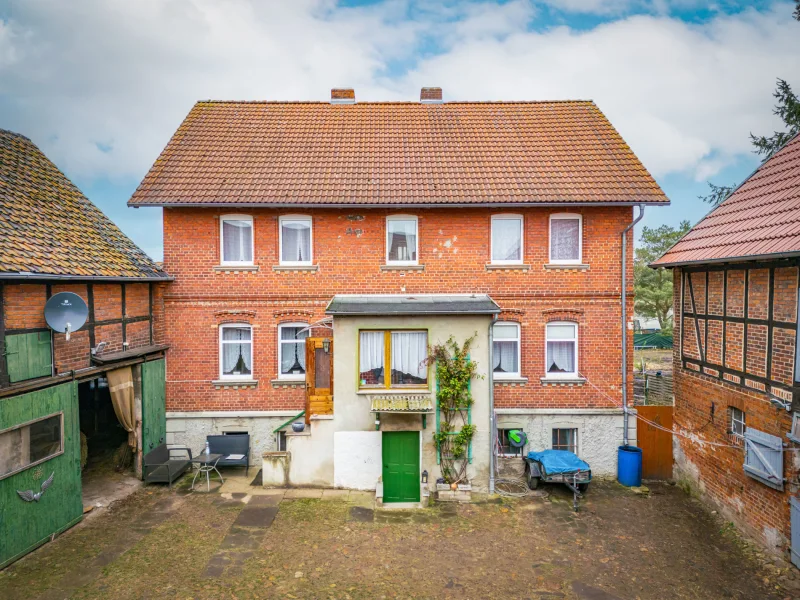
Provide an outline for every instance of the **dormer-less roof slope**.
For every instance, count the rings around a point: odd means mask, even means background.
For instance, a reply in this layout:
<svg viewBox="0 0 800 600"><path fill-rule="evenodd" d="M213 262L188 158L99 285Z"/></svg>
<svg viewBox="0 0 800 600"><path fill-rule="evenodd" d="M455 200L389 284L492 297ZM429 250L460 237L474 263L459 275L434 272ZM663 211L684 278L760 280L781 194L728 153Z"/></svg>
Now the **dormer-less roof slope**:
<svg viewBox="0 0 800 600"><path fill-rule="evenodd" d="M26 137L0 128L0 279L7 277L34 276L66 278L168 279L167 275L72 184L70 180Z"/></svg>
<svg viewBox="0 0 800 600"><path fill-rule="evenodd" d="M595 104L589 101L537 102L457 102L435 103L397 102L336 103L318 102L204 102L196 103L128 203L133 206L233 206L391 206L669 203L664 193Z"/></svg>
<svg viewBox="0 0 800 600"><path fill-rule="evenodd" d="M800 256L800 133L759 167L736 191L698 223L676 244L651 266L668 267L698 263L723 262Z"/></svg>

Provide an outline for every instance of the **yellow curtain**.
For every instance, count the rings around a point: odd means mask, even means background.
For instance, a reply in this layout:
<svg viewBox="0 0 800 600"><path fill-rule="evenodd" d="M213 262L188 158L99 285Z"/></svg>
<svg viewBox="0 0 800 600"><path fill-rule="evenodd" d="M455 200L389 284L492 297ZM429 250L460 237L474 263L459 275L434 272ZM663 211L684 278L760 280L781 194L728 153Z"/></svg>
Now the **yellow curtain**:
<svg viewBox="0 0 800 600"><path fill-rule="evenodd" d="M108 381L109 389L115 413L120 423L129 433L129 444L132 448L136 448L134 400L134 391L132 371L131 367L126 367L106 372Z"/></svg>

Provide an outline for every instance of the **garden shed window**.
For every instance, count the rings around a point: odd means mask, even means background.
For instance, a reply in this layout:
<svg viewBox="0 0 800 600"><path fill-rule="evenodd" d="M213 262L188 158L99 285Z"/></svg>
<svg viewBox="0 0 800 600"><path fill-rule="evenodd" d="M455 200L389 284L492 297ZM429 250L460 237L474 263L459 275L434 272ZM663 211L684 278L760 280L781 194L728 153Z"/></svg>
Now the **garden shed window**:
<svg viewBox="0 0 800 600"><path fill-rule="evenodd" d="M418 221L416 216L389 216L387 220L386 230L387 234L387 264L418 264Z"/></svg>
<svg viewBox="0 0 800 600"><path fill-rule="evenodd" d="M521 264L523 260L523 217L514 215L498 215L491 218L491 263L496 264Z"/></svg>
<svg viewBox="0 0 800 600"><path fill-rule="evenodd" d="M546 376L555 378L564 377L577 377L578 372L577 359L577 325L573 323L561 323L557 322L547 324L546 329Z"/></svg>
<svg viewBox="0 0 800 600"><path fill-rule="evenodd" d="M279 325L279 379L305 379L306 367L305 339L309 337L309 330L307 324L303 323L292 323Z"/></svg>
<svg viewBox="0 0 800 600"><path fill-rule="evenodd" d="M577 446L578 430L575 428L558 428L552 430L552 449L557 450L566 450L577 454Z"/></svg>
<svg viewBox="0 0 800 600"><path fill-rule="evenodd" d="M252 327L248 324L232 324L220 326L220 361L221 369L220 378L225 379L252 379Z"/></svg>
<svg viewBox="0 0 800 600"><path fill-rule="evenodd" d="M744 411L734 407L730 407L730 433L740 438L743 438L746 428L746 417Z"/></svg>
<svg viewBox="0 0 800 600"><path fill-rule="evenodd" d="M498 322L493 327L493 379L520 378L520 324Z"/></svg>
<svg viewBox="0 0 800 600"><path fill-rule="evenodd" d="M363 388L375 387L379 388L402 387L428 387L428 367L425 363L427 356L427 331L361 331L359 335L359 385ZM388 382L385 373L385 364L391 365Z"/></svg>
<svg viewBox="0 0 800 600"><path fill-rule="evenodd" d="M63 413L58 413L18 425L0 432L0 478L6 477L63 453Z"/></svg>
<svg viewBox="0 0 800 600"><path fill-rule="evenodd" d="M551 215L550 220L550 264L580 264L582 260L582 215L561 213Z"/></svg>
<svg viewBox="0 0 800 600"><path fill-rule="evenodd" d="M252 265L254 252L253 245L253 218L245 215L227 215L220 218L221 234L221 264L234 266L239 265Z"/></svg>
<svg viewBox="0 0 800 600"><path fill-rule="evenodd" d="M286 216L280 218L280 265L297 266L310 266L312 262L312 217L298 216Z"/></svg>

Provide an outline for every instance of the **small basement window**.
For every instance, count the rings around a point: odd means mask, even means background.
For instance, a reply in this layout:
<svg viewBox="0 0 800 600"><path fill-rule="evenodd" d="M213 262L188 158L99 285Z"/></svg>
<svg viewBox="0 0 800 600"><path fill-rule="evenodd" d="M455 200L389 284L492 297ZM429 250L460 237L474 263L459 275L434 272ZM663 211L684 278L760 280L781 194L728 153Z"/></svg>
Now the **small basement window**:
<svg viewBox="0 0 800 600"><path fill-rule="evenodd" d="M730 433L739 438L743 438L746 430L746 415L743 411L735 407L729 407L730 419Z"/></svg>
<svg viewBox="0 0 800 600"><path fill-rule="evenodd" d="M578 430L575 428L560 428L552 430L552 449L557 450L566 450L577 454L577 444Z"/></svg>
<svg viewBox="0 0 800 600"><path fill-rule="evenodd" d="M497 432L500 456L507 457L516 457L521 456L523 448L512 446L509 437L509 433L513 431L520 431L520 428L510 428L506 429L498 429Z"/></svg>
<svg viewBox="0 0 800 600"><path fill-rule="evenodd" d="M63 453L63 413L60 412L49 416L15 426L0 432L0 479L7 477L31 466L36 465Z"/></svg>

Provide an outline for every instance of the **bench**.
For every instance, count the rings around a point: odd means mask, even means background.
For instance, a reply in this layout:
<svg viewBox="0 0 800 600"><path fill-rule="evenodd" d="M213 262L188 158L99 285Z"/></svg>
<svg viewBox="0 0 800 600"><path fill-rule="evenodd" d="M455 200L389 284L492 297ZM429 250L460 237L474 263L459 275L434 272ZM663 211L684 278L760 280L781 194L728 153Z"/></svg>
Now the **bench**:
<svg viewBox="0 0 800 600"><path fill-rule="evenodd" d="M166 444L161 444L145 455L143 461L144 479L146 483L168 483L169 487L178 478L191 467L191 449L182 447L174 448L168 448Z"/></svg>
<svg viewBox="0 0 800 600"><path fill-rule="evenodd" d="M217 467L230 466L237 466L245 468L246 476L249 468L250 438L249 434L234 434L230 435L211 435L206 437L212 454L222 454L223 458L218 461ZM228 456L233 454L240 454L244 457L240 459L229 459Z"/></svg>

